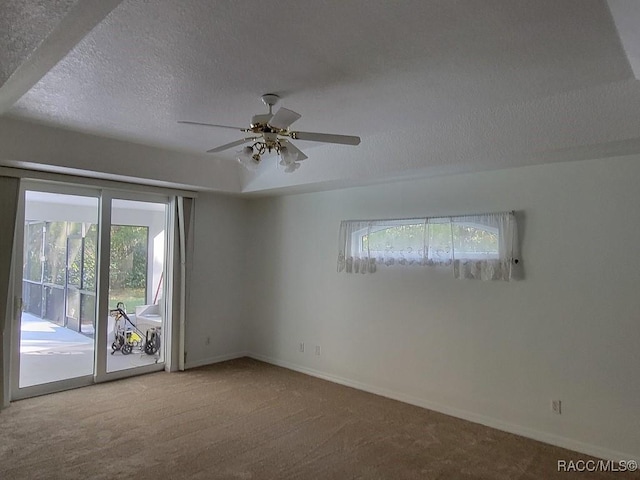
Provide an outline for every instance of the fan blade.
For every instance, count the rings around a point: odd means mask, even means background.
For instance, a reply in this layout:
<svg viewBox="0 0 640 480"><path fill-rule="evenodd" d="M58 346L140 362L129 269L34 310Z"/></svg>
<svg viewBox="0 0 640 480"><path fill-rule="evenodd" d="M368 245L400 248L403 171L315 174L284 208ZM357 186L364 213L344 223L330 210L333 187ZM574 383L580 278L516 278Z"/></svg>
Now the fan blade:
<svg viewBox="0 0 640 480"><path fill-rule="evenodd" d="M269 126L279 129L285 129L301 117L301 115L291 110L286 109L281 107L269 121Z"/></svg>
<svg viewBox="0 0 640 480"><path fill-rule="evenodd" d="M245 129L238 127L230 126L213 124L197 122L189 121L179 121L176 123L184 124L202 126L230 129L242 131Z"/></svg>
<svg viewBox="0 0 640 480"><path fill-rule="evenodd" d="M360 137L343 135L306 132L290 132L290 137L294 139L338 144L351 145L355 146L360 144Z"/></svg>
<svg viewBox="0 0 640 480"><path fill-rule="evenodd" d="M290 142L286 142L286 147L293 160L297 162L302 161L308 158L305 154L294 145Z"/></svg>
<svg viewBox="0 0 640 480"><path fill-rule="evenodd" d="M215 153L223 151L243 144L256 139L258 137L249 137L217 147L209 150L208 149L206 153Z"/></svg>

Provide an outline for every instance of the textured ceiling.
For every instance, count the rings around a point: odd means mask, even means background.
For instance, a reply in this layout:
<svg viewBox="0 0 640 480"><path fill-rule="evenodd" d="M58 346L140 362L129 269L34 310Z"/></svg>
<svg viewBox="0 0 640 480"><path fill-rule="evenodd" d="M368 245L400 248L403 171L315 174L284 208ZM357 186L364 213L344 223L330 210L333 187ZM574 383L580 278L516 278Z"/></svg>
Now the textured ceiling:
<svg viewBox="0 0 640 480"><path fill-rule="evenodd" d="M77 0L36 0L27 2L20 0L5 0L2 5L0 19L0 44L4 47L0 53L0 84L4 84L9 77L29 56L60 22L69 11L77 2Z"/></svg>
<svg viewBox="0 0 640 480"><path fill-rule="evenodd" d="M279 93L283 106L303 114L294 127L299 130L360 135L363 143L358 147L328 146L302 142L296 143L310 157L296 173L287 176L267 159L256 173L242 172L240 191L255 192L282 189L307 190L411 176L480 170L589 157L588 145L611 154L628 153L639 134L640 90L607 2L599 0L425 0L277 1L125 0L116 7L33 85L6 113L7 116L192 154L241 138L242 133L176 124L182 119L247 127L252 114L264 112L259 96L267 92ZM0 41L10 46L0 54L3 76L11 73L51 30L76 2L30 0L1 6L14 14L0 17L10 22L11 32L6 36L4 23ZM213 170L217 161L233 162L233 151L210 157ZM193 186L207 188L194 173Z"/></svg>

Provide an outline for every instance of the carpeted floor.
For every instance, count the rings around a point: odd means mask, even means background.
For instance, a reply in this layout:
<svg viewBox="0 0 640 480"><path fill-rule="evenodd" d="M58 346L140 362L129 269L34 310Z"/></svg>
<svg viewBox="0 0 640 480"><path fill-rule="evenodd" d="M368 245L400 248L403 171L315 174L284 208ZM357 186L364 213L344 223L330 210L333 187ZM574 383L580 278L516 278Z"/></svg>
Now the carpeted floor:
<svg viewBox="0 0 640 480"><path fill-rule="evenodd" d="M176 374L158 373L16 402L0 413L0 479L205 479L504 479L639 478L637 474L621 473L586 474L557 472L557 460L586 460L590 457L548 445L248 359L240 359Z"/></svg>

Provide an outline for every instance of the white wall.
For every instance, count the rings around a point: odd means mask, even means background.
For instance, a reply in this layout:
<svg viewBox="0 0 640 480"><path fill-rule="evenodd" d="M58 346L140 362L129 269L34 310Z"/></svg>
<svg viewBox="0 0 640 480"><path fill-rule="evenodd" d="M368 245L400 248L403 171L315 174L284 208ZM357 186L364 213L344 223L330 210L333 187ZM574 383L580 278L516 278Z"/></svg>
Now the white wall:
<svg viewBox="0 0 640 480"><path fill-rule="evenodd" d="M185 350L187 354L186 367L192 367L244 355L246 348L246 333L245 328L247 292L245 288L247 235L247 201L232 197L202 192L195 201L194 246L193 270L190 282L191 287L187 303L187 316Z"/></svg>
<svg viewBox="0 0 640 480"><path fill-rule="evenodd" d="M248 349L258 358L581 451L610 458L640 458L640 374L640 270L638 249L640 244L640 156L529 167L251 201L251 252L248 268L251 304ZM381 268L375 275L336 274L337 235L340 219L384 218L513 210L519 211L525 280L510 283L454 280L449 270ZM563 415L554 415L550 409L550 399L562 399ZM307 343L304 354L297 351L300 341ZM315 345L321 345L321 356L315 356Z"/></svg>
<svg viewBox="0 0 640 480"><path fill-rule="evenodd" d="M207 154L192 154L153 147L34 123L14 118L0 117L0 165L73 175L176 188L200 189L227 192L237 192L240 188L240 168L238 164L224 159L213 158Z"/></svg>

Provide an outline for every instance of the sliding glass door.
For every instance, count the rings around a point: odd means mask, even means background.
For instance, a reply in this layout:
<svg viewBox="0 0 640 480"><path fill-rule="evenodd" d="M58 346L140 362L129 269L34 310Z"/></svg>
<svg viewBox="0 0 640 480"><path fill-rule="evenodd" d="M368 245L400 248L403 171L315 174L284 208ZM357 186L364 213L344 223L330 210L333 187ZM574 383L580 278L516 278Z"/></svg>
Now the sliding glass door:
<svg viewBox="0 0 640 480"><path fill-rule="evenodd" d="M19 332L19 363L18 387L22 388L51 383L79 379L90 380L94 372L95 346L94 340L96 284L96 253L95 242L99 213L99 200L97 196L27 190L24 197L23 264L21 284L23 301Z"/></svg>
<svg viewBox="0 0 640 480"><path fill-rule="evenodd" d="M111 201L109 301L110 318L108 332L107 373L160 363L164 361L164 345L163 338L165 311L164 277L167 229L167 203L141 201L116 198Z"/></svg>
<svg viewBox="0 0 640 480"><path fill-rule="evenodd" d="M167 251L169 201L167 197L41 184L26 184L23 189L21 241L16 252L16 259L22 259L22 270L15 273L16 289L22 292L22 311L13 328L12 383L12 398L17 399L164 368L166 303Z"/></svg>

